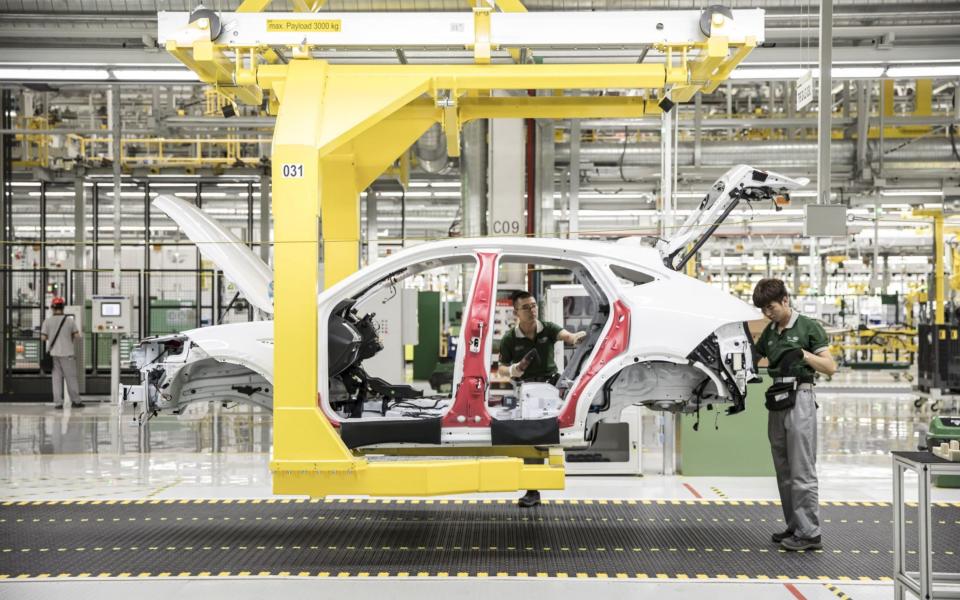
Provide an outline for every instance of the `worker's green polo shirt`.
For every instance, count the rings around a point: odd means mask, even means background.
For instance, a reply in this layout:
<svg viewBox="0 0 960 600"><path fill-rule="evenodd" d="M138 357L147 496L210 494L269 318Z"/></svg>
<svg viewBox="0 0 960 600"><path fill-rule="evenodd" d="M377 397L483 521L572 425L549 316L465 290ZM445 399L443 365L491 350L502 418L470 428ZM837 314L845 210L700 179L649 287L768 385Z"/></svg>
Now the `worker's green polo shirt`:
<svg viewBox="0 0 960 600"><path fill-rule="evenodd" d="M501 339L499 365L508 366L519 361L532 349L536 349L540 360L534 360L525 371L522 378L525 380L550 376L558 372L554 357L554 345L563 327L553 323L537 320L537 335L531 340L519 330L519 326L511 327Z"/></svg>
<svg viewBox="0 0 960 600"><path fill-rule="evenodd" d="M816 321L793 310L792 315L785 329L778 333L776 323L771 322L764 330L756 343L756 347L760 355L768 358L770 364L769 373L772 377L795 377L812 380L815 374L814 369L801 360L796 362L788 372L783 372L782 368L777 367L783 355L788 351L800 348L817 354L829 348L829 342L823 327Z"/></svg>

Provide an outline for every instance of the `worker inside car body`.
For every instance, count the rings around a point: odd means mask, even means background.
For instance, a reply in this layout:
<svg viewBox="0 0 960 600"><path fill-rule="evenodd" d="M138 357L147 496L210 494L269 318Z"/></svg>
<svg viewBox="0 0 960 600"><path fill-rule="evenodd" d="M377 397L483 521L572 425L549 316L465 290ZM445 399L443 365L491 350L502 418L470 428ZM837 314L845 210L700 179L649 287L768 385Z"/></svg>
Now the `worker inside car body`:
<svg viewBox="0 0 960 600"><path fill-rule="evenodd" d="M559 376L554 356L554 346L557 340L574 345L578 344L586 337L586 332L569 332L559 325L539 319L537 300L528 292L522 291L514 294L513 301L516 325L505 333L500 344L499 375L526 382L544 382L555 384ZM540 504L540 495L538 490L529 490L517 503L522 507L532 507ZM543 460L535 459L525 459L526 463L541 464Z"/></svg>

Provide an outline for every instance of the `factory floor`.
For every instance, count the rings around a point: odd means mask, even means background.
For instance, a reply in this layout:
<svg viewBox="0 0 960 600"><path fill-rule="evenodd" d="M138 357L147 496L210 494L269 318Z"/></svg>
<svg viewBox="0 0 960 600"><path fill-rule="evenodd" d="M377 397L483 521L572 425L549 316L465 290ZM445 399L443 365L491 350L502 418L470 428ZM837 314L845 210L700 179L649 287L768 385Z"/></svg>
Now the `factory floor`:
<svg viewBox="0 0 960 600"><path fill-rule="evenodd" d="M184 418L162 416L151 421L150 452L145 452L131 415L118 416L108 404L89 402L85 408L54 411L51 406L32 404L0 404L0 501L73 500L271 498L269 469L270 414L246 408L201 411ZM846 371L820 386L819 472L821 501L889 502L892 498L890 450L913 450L932 415L928 402L917 408L909 382L884 371ZM670 579L609 581L524 578L443 578L307 580L283 577L282 592L286 598L314 597L318 594L349 594L357 598L415 598L442 593L474 598L496 593L504 600L548 593L559 599L597 592L610 599L640 594L676 597L831 599L845 595L856 600L892 597L893 584L886 581L689 581ZM567 490L543 492L544 499L672 499L775 500L778 492L773 477L702 477L664 476L653 414L644 417L642 452L643 476L567 476ZM183 598L230 596L236 600L263 597L276 590L278 578L227 578L0 581L1 598L122 598L134 594L143 599L167 597L174 593ZM934 489L933 501L960 502L960 489ZM484 494L472 498L515 498L520 494ZM830 547L830 529L824 528L825 549ZM942 413L958 414L955 407L941 407Z"/></svg>

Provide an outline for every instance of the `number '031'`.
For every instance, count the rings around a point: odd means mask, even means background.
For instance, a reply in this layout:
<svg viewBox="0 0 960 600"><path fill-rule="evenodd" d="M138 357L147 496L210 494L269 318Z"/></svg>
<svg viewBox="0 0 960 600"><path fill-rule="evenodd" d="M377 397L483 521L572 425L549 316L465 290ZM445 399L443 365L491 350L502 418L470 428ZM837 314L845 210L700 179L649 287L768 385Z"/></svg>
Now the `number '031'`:
<svg viewBox="0 0 960 600"><path fill-rule="evenodd" d="M303 164L282 164L282 178L302 178L304 175L304 168Z"/></svg>

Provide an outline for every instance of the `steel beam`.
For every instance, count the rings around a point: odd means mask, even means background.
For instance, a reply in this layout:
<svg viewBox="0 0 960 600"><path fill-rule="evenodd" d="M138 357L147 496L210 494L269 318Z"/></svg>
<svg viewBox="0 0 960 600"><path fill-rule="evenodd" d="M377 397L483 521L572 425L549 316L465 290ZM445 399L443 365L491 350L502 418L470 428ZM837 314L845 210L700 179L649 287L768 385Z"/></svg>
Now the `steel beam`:
<svg viewBox="0 0 960 600"><path fill-rule="evenodd" d="M387 12L349 13L327 12L309 15L295 13L263 12L259 13L233 13L221 22L222 32L215 42L225 47L310 46L332 48L461 48L473 46L478 34L474 12ZM699 44L707 40L700 29L701 10L671 10L667 11L525 12L503 12L490 14L489 42L493 46L520 48L593 47L637 47L666 44ZM764 41L764 11L760 9L733 10L733 18L714 22L713 36L724 36L729 43L740 44L752 39L757 43ZM158 17L158 42L162 45L190 46L199 41L210 41L209 29L190 25L191 14L187 12L159 12Z"/></svg>
<svg viewBox="0 0 960 600"><path fill-rule="evenodd" d="M259 254L264 263L270 264L270 244L271 222L271 175L269 171L265 169L260 177L260 220L259 224L260 236L260 247Z"/></svg>
<svg viewBox="0 0 960 600"><path fill-rule="evenodd" d="M569 230L569 238L574 239L579 238L580 228L579 218L580 186L580 126L578 120L572 119L570 128L569 159L569 172L568 208Z"/></svg>
<svg viewBox="0 0 960 600"><path fill-rule="evenodd" d="M36 33L30 36L31 41L44 46L16 46L3 48L3 63L12 67L37 66L69 66L143 68L154 66L173 66L179 64L170 54L143 49L123 48L80 48L51 44L49 40L38 39ZM833 57L836 64L864 66L884 66L893 63L926 63L954 59L960 55L960 44L946 38L942 43L927 45L903 45L898 42L895 52L877 49L873 46L842 47L834 48ZM558 49L553 51L539 50L536 55L546 63L575 62L636 63L637 49L607 49L594 51L581 49ZM332 63L370 63L397 64L397 56L394 50L371 50L350 49L344 50L315 52L315 57L328 60ZM743 65L752 67L775 66L797 66L797 49L789 47L757 47L743 61ZM416 51L405 52L411 64L433 63L470 62L471 54L467 51ZM512 62L507 52L494 52L493 62ZM662 63L663 57L650 52L644 59L645 64ZM87 36L91 39L101 39L92 31ZM765 73L760 80L765 81L769 78Z"/></svg>
<svg viewBox="0 0 960 600"><path fill-rule="evenodd" d="M859 82L857 94L857 110L856 125L857 129L856 156L856 170L857 176L862 182L865 178L868 170L868 165L867 146L869 134L869 120L870 92L872 88L872 83L868 82Z"/></svg>
<svg viewBox="0 0 960 600"><path fill-rule="evenodd" d="M818 159L817 180L818 202L824 204L830 204L831 166L830 160L831 156L830 149L832 129L832 78L831 74L832 60L832 2L822 2L820 4L819 39L825 41L819 45L819 62L820 70L818 112Z"/></svg>

